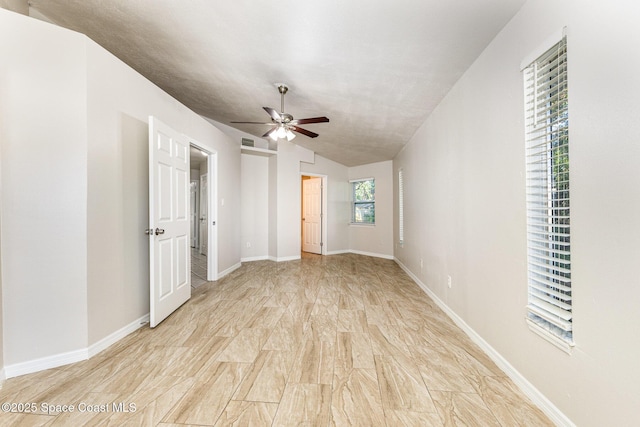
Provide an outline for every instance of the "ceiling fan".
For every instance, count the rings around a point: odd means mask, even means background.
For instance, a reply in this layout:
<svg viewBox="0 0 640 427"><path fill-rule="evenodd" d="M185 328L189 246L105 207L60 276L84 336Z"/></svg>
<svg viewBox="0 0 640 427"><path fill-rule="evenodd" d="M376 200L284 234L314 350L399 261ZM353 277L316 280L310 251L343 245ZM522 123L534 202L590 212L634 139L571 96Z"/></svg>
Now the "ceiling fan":
<svg viewBox="0 0 640 427"><path fill-rule="evenodd" d="M259 122L237 121L231 121L231 123L244 124L255 124L270 125L274 126L261 137L269 137L276 142L280 138L286 138L290 142L296 135L292 132L296 132L312 138L319 136L318 134L302 128L297 125L329 122L328 117L319 117L300 119L294 119L292 115L284 112L284 97L289 88L283 83L277 83L276 86L281 96L281 111L279 114L275 109L268 107L263 107L265 111L271 116L271 122Z"/></svg>

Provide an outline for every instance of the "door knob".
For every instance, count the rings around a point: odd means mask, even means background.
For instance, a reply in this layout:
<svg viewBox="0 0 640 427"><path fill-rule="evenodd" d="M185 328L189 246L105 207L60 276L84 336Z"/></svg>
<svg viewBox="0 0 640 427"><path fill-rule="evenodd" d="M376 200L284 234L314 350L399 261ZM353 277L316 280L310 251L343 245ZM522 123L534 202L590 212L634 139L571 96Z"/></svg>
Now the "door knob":
<svg viewBox="0 0 640 427"><path fill-rule="evenodd" d="M166 230L157 228L155 230L155 234L157 235L164 234Z"/></svg>

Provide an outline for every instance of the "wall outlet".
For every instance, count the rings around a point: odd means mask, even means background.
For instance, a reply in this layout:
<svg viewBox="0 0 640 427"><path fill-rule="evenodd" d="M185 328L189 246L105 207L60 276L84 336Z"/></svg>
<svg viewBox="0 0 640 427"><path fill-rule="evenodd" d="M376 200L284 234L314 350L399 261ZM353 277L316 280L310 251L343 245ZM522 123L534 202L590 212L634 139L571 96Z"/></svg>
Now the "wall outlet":
<svg viewBox="0 0 640 427"><path fill-rule="evenodd" d="M246 246L247 248L251 248L251 243L250 242L246 242Z"/></svg>
<svg viewBox="0 0 640 427"><path fill-rule="evenodd" d="M451 288L452 286L452 279L450 275L448 275L447 278L447 284L448 288Z"/></svg>
<svg viewBox="0 0 640 427"><path fill-rule="evenodd" d="M422 272L423 266L423 259L420 259L420 266Z"/></svg>

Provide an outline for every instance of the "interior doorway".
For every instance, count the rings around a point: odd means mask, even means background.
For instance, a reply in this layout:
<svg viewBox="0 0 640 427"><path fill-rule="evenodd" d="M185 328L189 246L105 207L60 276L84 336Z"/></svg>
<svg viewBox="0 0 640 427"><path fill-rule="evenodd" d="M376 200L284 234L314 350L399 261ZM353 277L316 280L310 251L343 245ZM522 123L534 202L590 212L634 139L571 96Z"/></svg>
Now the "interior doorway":
<svg viewBox="0 0 640 427"><path fill-rule="evenodd" d="M206 283L208 279L208 247L209 199L208 175L209 171L209 155L210 154L191 144L190 149L190 228L191 254L191 285L194 289L199 287Z"/></svg>
<svg viewBox="0 0 640 427"><path fill-rule="evenodd" d="M325 201L326 187L326 176L314 175L301 175L301 251L307 253L312 253L321 255L326 254L325 241L326 243L326 205Z"/></svg>

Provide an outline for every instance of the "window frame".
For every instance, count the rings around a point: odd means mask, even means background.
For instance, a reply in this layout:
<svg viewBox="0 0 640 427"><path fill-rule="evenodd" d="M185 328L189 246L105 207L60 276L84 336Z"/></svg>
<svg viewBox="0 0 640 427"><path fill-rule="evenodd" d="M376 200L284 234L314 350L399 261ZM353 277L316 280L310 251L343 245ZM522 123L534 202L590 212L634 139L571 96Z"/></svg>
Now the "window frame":
<svg viewBox="0 0 640 427"><path fill-rule="evenodd" d="M367 226L375 226L375 178L363 178L349 181L351 189L351 212L350 225ZM356 185L363 182L367 182L371 180L373 189L372 193L373 199L369 200L356 200ZM373 204L373 221L357 221L356 218L357 205L363 205L366 204Z"/></svg>

